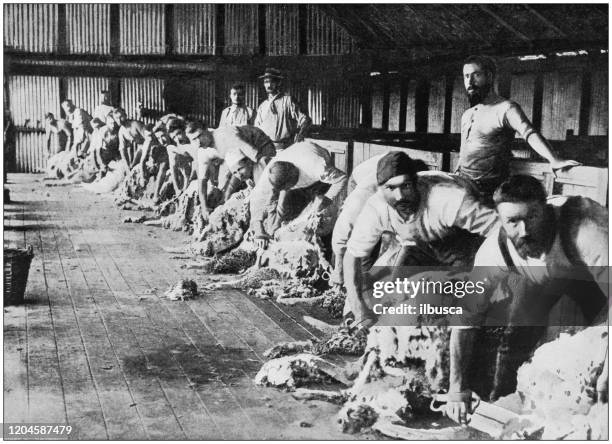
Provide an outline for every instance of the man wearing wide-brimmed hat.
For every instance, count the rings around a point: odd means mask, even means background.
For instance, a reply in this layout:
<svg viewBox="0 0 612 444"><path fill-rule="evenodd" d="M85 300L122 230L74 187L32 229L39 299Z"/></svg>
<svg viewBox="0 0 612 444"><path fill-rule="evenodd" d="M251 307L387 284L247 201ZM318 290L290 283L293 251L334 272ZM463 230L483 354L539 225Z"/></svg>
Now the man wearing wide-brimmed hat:
<svg viewBox="0 0 612 444"><path fill-rule="evenodd" d="M255 126L263 130L273 142L278 152L297 142L302 141L308 128L311 126L311 120L300 108L296 101L291 96L284 93L280 90L281 81L283 80L283 76L279 70L272 68L267 68L264 74L258 78L263 79L264 85L268 98L259 105L255 122Z"/></svg>

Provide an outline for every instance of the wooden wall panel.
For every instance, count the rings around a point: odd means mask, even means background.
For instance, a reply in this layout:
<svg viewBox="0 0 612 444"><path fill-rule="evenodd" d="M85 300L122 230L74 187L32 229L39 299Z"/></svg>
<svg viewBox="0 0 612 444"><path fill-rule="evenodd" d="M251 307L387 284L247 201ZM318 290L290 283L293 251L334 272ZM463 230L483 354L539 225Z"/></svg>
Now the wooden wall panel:
<svg viewBox="0 0 612 444"><path fill-rule="evenodd" d="M531 120L533 119L533 112L535 88L535 84L537 75L534 73L524 73L522 74L512 75L510 87L510 98L520 105L527 117Z"/></svg>
<svg viewBox="0 0 612 444"><path fill-rule="evenodd" d="M438 79L431 82L430 89L428 113L428 124L427 133L444 133L444 121L445 97L446 82L444 78Z"/></svg>
<svg viewBox="0 0 612 444"><path fill-rule="evenodd" d="M608 93L609 81L607 71L600 70L592 73L591 82L590 101L589 126L588 135L608 135L609 113Z"/></svg>
<svg viewBox="0 0 612 444"><path fill-rule="evenodd" d="M415 119L416 111L416 92L417 80L409 80L407 87L406 117L405 130L407 132L416 132L416 123Z"/></svg>
<svg viewBox="0 0 612 444"><path fill-rule="evenodd" d="M401 85L399 79L395 79L390 81L389 110L389 131L399 131L400 127L400 93Z"/></svg>
<svg viewBox="0 0 612 444"><path fill-rule="evenodd" d="M381 78L377 78L373 80L372 91L372 128L377 129L383 129L383 105L384 101L383 96L383 83Z"/></svg>
<svg viewBox="0 0 612 444"><path fill-rule="evenodd" d="M451 133L461 133L461 118L463 114L469 107L469 103L463 81L462 77L458 76L454 81L451 114Z"/></svg>
<svg viewBox="0 0 612 444"><path fill-rule="evenodd" d="M573 135L578 135L579 125L582 75L581 72L551 72L544 74L543 80L542 129L541 130L545 138L552 140L565 140L566 136L567 130L573 130Z"/></svg>

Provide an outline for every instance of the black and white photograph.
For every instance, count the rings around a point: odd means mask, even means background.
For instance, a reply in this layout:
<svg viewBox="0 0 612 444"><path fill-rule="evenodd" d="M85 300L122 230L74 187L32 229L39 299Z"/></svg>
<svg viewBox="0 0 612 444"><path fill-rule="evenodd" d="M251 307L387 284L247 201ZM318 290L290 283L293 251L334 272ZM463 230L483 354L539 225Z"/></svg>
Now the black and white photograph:
<svg viewBox="0 0 612 444"><path fill-rule="evenodd" d="M368 441L609 440L609 3L27 3L3 1L3 425L3 440L138 441Z"/></svg>

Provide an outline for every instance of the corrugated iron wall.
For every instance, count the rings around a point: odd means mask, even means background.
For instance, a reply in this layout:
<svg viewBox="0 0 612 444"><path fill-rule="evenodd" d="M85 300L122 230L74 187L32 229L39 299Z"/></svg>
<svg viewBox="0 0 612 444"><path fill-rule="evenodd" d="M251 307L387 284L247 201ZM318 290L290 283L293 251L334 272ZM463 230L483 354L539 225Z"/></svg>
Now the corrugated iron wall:
<svg viewBox="0 0 612 444"><path fill-rule="evenodd" d="M110 54L110 4L66 4L66 37L68 49L70 53L83 54Z"/></svg>
<svg viewBox="0 0 612 444"><path fill-rule="evenodd" d="M175 4L173 15L174 41L174 49L177 54L214 54L215 46L215 38L216 20L215 5L211 4Z"/></svg>
<svg viewBox="0 0 612 444"><path fill-rule="evenodd" d="M66 98L71 99L76 106L85 110L92 116L93 112L99 101L99 95L101 91L109 89L109 80L105 78L95 77L72 77L66 79Z"/></svg>
<svg viewBox="0 0 612 444"><path fill-rule="evenodd" d="M344 90L340 89L341 93L335 96L332 101L328 119L328 126L342 128L358 128L360 119L360 108L359 93L357 88L351 88L350 82L347 86L347 83Z"/></svg>
<svg viewBox="0 0 612 444"><path fill-rule="evenodd" d="M325 14L315 5L307 5L307 33L307 53L310 55L330 55L347 54L351 52L353 48L353 41L346 31L336 24L330 17Z"/></svg>
<svg viewBox="0 0 612 444"><path fill-rule="evenodd" d="M13 49L23 51L41 53L48 53L56 51L58 43L58 8L56 4L25 4L13 3L15 4L4 4L4 46Z"/></svg>
<svg viewBox="0 0 612 444"><path fill-rule="evenodd" d="M579 129L579 120L581 97L581 86L582 72L552 72L544 74L543 79L542 127L541 129L543 137L553 140L565 140L566 136L567 130L572 130L574 135L578 135Z"/></svg>
<svg viewBox="0 0 612 444"><path fill-rule="evenodd" d="M329 102L328 94L330 89L330 81L322 79L319 79L308 85L308 97L307 102L301 105L307 107L306 111L307 111L312 120L313 124L320 125L325 120L329 120L328 110Z"/></svg>
<svg viewBox="0 0 612 444"><path fill-rule="evenodd" d="M48 111L59 117L60 113L59 92L59 77L33 76L11 76L8 78L9 102L12 119L18 130L16 134L15 161L16 172L36 172L44 170L46 163L46 149L44 145L44 116Z"/></svg>
<svg viewBox="0 0 612 444"><path fill-rule="evenodd" d="M119 4L120 49L120 53L124 54L138 55L165 54L165 5L161 4Z"/></svg>
<svg viewBox="0 0 612 444"><path fill-rule="evenodd" d="M122 78L120 84L120 104L125 110L129 118L136 118L137 102L142 101L144 108L162 111L166 109L163 96L164 88L164 80L153 78ZM145 123L152 123L156 120L152 118L144 118Z"/></svg>
<svg viewBox="0 0 612 444"><path fill-rule="evenodd" d="M58 118L60 114L59 87L59 77L35 76L9 76L9 100L12 118L15 126L20 127L27 126L31 128L37 128L44 129L44 115L48 112L53 112ZM25 121L30 121L27 125ZM35 124L39 121L40 125Z"/></svg>
<svg viewBox="0 0 612 444"><path fill-rule="evenodd" d="M299 47L298 5L290 4L268 4L266 7L266 51L267 55L297 55Z"/></svg>
<svg viewBox="0 0 612 444"><path fill-rule="evenodd" d="M225 41L224 54L230 55L255 54L259 52L258 9L258 4L225 4L225 22L224 37Z"/></svg>
<svg viewBox="0 0 612 444"><path fill-rule="evenodd" d="M16 135L16 147L15 164L16 172L23 173L28 173L43 172L46 167L46 160L45 133L37 131L18 131Z"/></svg>

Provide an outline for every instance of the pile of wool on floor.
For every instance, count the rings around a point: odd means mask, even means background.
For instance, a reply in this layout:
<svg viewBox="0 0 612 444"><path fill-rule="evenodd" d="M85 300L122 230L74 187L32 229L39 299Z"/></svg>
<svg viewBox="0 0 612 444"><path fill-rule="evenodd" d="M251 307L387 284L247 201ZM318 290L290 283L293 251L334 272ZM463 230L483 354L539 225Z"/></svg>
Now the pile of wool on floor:
<svg viewBox="0 0 612 444"><path fill-rule="evenodd" d="M157 171L157 165L147 165L145 173L147 177L143 176L143 171L138 167L133 168L129 173L125 179L115 191L114 196L115 204L123 209L134 210L154 210L156 206L153 201ZM171 199L173 195L173 189L168 172L160 191L160 198L165 201Z"/></svg>
<svg viewBox="0 0 612 444"><path fill-rule="evenodd" d="M563 334L557 339L543 345L536 350L531 360L519 369L517 377L517 391L523 401L523 412L529 414L531 423L545 426L542 439L571 439L575 440L594 439L608 439L608 430L607 403L597 403L597 381L602 372L607 358L608 340L607 327L589 327L573 335Z"/></svg>
<svg viewBox="0 0 612 444"><path fill-rule="evenodd" d="M194 241L189 247L189 252L196 255L213 256L229 251L241 243L249 225L249 202L250 188L234 193L226 202L215 209L209 216L208 222L203 226L199 220L194 221L193 234ZM189 212L185 210L177 210L176 213L186 214L185 218L190 219ZM189 204L180 206L180 208L187 208ZM251 251L254 248L242 248ZM197 189L194 197L197 199Z"/></svg>
<svg viewBox="0 0 612 444"><path fill-rule="evenodd" d="M86 190L99 194L111 193L119 187L129 172L127 167L123 161L112 161L109 162L106 174L102 177L97 179L91 183L87 183L82 185Z"/></svg>
<svg viewBox="0 0 612 444"><path fill-rule="evenodd" d="M365 350L360 360L360 370L351 387L341 392L344 404L338 414L338 422L344 431L354 433L366 427L372 427L377 421L408 422L415 412L427 411L432 395L448 385L448 346L450 331L445 327L375 327L369 333ZM274 358L263 366L255 382L277 386L275 377L271 377L266 373L281 366L284 370L291 369L292 355L283 355L297 352L300 360L305 360L304 356L315 356L320 345L307 341L299 343L280 345L270 350L266 355ZM282 388L293 388L298 386L281 383ZM308 381L301 377L300 384L305 385ZM338 350L330 347L329 352Z"/></svg>
<svg viewBox="0 0 612 444"><path fill-rule="evenodd" d="M325 292L329 290L328 282L331 266L325 257L321 244L320 237L330 233L337 210L332 205L323 211L315 211L311 204L294 220L281 226L267 248L258 259L256 265L246 271L245 275L239 279L217 284L217 288L228 287L244 289L254 296L265 299L272 298L278 302L287 304L300 303L322 303L326 297ZM234 205L231 214L226 210L210 224L211 228L215 226L222 229L208 232L227 233L234 229L242 236L246 228L241 217L249 215L237 210L238 206ZM237 250L253 251L257 248L248 233ZM207 234L204 254L215 250ZM265 270L274 270L275 274L270 275ZM200 241L199 253L202 253Z"/></svg>

